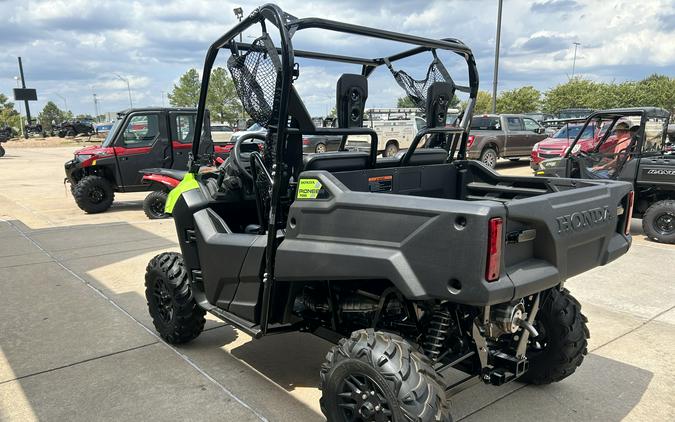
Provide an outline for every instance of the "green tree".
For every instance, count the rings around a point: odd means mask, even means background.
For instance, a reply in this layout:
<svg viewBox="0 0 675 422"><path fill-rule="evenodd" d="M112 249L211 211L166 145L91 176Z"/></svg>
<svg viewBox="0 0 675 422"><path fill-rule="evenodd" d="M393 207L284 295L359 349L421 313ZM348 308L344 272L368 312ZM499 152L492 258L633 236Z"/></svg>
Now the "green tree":
<svg viewBox="0 0 675 422"><path fill-rule="evenodd" d="M497 98L497 113L524 113L537 111L540 107L540 103L541 93L532 86L525 86L523 87L501 92Z"/></svg>
<svg viewBox="0 0 675 422"><path fill-rule="evenodd" d="M200 91L200 80L199 75L196 69L192 68L180 77L178 83L173 86L172 92L168 93L168 98L171 105L175 107L196 107L198 103Z"/></svg>
<svg viewBox="0 0 675 422"><path fill-rule="evenodd" d="M21 125L20 116L18 112L14 109L14 103L9 101L8 97L1 93L0 94L0 126L4 126L5 124L13 128L17 131L19 131Z"/></svg>
<svg viewBox="0 0 675 422"><path fill-rule="evenodd" d="M417 108L417 106L413 101L411 98L406 95L397 99L397 107L400 108Z"/></svg>
<svg viewBox="0 0 675 422"><path fill-rule="evenodd" d="M66 120L67 120L67 113L59 108L53 101L48 101L45 105L42 110L38 115L37 118L40 123L45 130L52 130L52 122L59 124Z"/></svg>
<svg viewBox="0 0 675 422"><path fill-rule="evenodd" d="M492 96L489 92L485 91L478 91L476 102L473 113L476 114L481 114L490 113L492 109ZM463 101L459 104L463 110L466 110L468 103L468 99L467 101Z"/></svg>
<svg viewBox="0 0 675 422"><path fill-rule="evenodd" d="M542 104L543 111L553 113L566 108L603 108L603 84L599 84L592 81L580 78L574 78L565 83L560 84L546 92L543 99Z"/></svg>
<svg viewBox="0 0 675 422"><path fill-rule="evenodd" d="M232 124L236 122L239 118L246 118L233 81L228 75L226 69L219 67L212 71L209 83L209 87L207 95L207 107L210 111L212 120Z"/></svg>

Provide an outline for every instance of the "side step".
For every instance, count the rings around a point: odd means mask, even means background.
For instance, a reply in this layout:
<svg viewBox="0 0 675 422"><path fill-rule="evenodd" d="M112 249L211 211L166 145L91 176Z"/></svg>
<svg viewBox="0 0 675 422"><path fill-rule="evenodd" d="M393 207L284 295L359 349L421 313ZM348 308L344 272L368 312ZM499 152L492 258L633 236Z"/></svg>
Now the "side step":
<svg viewBox="0 0 675 422"><path fill-rule="evenodd" d="M258 339L262 337L262 331L259 325L246 320L236 315L224 310L214 306L207 310L207 311L217 317L231 324L237 328L243 331L254 338Z"/></svg>

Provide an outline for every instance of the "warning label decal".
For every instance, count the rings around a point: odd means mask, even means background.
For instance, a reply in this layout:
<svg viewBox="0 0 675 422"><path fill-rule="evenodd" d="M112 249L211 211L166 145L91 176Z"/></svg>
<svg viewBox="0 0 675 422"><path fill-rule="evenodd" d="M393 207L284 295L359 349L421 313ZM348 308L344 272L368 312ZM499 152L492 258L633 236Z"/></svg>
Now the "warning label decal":
<svg viewBox="0 0 675 422"><path fill-rule="evenodd" d="M372 192L388 192L392 191L392 185L393 175L386 175L382 176L368 177L369 191Z"/></svg>

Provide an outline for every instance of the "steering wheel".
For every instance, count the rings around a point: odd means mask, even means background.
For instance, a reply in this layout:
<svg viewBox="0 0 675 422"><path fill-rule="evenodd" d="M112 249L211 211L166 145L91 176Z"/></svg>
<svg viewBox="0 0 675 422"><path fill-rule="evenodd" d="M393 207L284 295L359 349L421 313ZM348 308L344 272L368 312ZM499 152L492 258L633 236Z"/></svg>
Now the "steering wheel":
<svg viewBox="0 0 675 422"><path fill-rule="evenodd" d="M260 140L265 141L266 135L262 133L247 133L238 138L235 142L230 155L234 164L237 169L244 177L250 181L253 181L253 177L248 168L246 168L245 162L248 163L250 158L248 153L242 154L241 150L241 146L244 141L251 139L256 139Z"/></svg>

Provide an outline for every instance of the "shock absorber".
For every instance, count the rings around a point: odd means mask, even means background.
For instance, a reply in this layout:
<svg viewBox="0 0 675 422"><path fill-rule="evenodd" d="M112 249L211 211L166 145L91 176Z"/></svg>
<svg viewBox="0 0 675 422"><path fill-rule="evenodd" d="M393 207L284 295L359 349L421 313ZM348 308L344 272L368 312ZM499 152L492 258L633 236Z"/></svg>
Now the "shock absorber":
<svg viewBox="0 0 675 422"><path fill-rule="evenodd" d="M452 318L450 313L446 309L438 308L434 311L425 334L423 345L423 349L427 356L433 360L436 360L442 351L445 341L447 338L449 329L452 323Z"/></svg>

